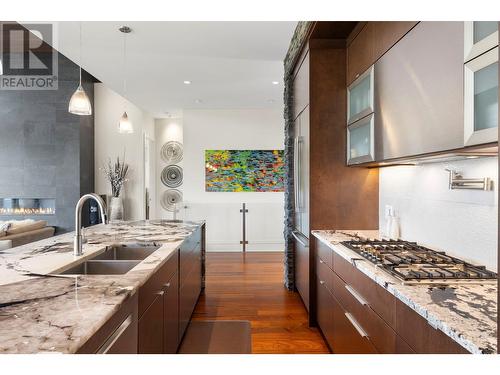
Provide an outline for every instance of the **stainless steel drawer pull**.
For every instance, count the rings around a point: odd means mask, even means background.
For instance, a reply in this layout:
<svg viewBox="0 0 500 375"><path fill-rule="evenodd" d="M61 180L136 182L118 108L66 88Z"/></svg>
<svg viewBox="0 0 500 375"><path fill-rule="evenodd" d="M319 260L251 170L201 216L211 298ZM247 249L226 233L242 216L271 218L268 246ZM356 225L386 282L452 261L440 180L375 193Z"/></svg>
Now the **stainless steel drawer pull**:
<svg viewBox="0 0 500 375"><path fill-rule="evenodd" d="M362 337L368 337L368 335L359 324L351 314L346 312L345 315L350 322L354 327L360 335Z"/></svg>
<svg viewBox="0 0 500 375"><path fill-rule="evenodd" d="M156 294L160 296L163 296L165 293L165 291L161 290L162 291L158 291Z"/></svg>
<svg viewBox="0 0 500 375"><path fill-rule="evenodd" d="M346 290L362 305L368 305L368 302L355 290L351 286L346 284L345 287Z"/></svg>
<svg viewBox="0 0 500 375"><path fill-rule="evenodd" d="M169 288L171 284L170 283L169 281L168 283L164 284L164 287Z"/></svg>
<svg viewBox="0 0 500 375"><path fill-rule="evenodd" d="M320 264L325 264L325 262L324 261L320 259L320 261L319 259Z"/></svg>
<svg viewBox="0 0 500 375"><path fill-rule="evenodd" d="M321 280L320 279L320 284L323 285L325 284L325 281Z"/></svg>
<svg viewBox="0 0 500 375"><path fill-rule="evenodd" d="M121 324L108 338L101 347L97 350L96 354L106 354L112 347L124 332L130 325L132 322L132 315L129 315Z"/></svg>

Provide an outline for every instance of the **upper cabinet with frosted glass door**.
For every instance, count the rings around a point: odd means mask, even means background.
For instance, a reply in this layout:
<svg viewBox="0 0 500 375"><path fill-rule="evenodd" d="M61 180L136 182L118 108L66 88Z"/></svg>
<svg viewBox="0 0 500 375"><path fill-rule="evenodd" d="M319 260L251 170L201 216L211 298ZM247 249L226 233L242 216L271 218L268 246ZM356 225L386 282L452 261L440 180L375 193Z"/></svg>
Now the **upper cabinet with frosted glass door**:
<svg viewBox="0 0 500 375"><path fill-rule="evenodd" d="M347 147L347 164L357 164L372 161L374 160L374 135L373 113L374 111L374 68L372 66L357 78L347 89Z"/></svg>
<svg viewBox="0 0 500 375"><path fill-rule="evenodd" d="M482 21L476 22L465 22L464 47L464 146L483 144L498 141L498 22Z"/></svg>

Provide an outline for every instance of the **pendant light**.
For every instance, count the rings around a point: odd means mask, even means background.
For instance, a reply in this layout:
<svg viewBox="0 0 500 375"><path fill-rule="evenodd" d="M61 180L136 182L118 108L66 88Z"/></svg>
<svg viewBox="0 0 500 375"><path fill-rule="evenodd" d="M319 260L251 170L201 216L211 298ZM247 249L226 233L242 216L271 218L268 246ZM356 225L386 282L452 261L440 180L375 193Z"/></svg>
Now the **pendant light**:
<svg viewBox="0 0 500 375"><path fill-rule="evenodd" d="M81 67L82 59L82 24L80 21L80 56L79 79L79 85L76 90L73 94L70 100L68 110L70 113L83 116L92 114L92 110L91 103L89 99L82 86L82 71Z"/></svg>
<svg viewBox="0 0 500 375"><path fill-rule="evenodd" d="M133 126L131 122L128 117L126 110L126 99L125 101L125 108L124 112L119 121L118 128L119 133L126 134L130 134L134 132ZM123 26L118 29L124 34L123 62L124 60L124 68L123 91L126 96L126 85L127 71L126 66L127 68L126 59L126 38L127 34L133 30L127 26Z"/></svg>

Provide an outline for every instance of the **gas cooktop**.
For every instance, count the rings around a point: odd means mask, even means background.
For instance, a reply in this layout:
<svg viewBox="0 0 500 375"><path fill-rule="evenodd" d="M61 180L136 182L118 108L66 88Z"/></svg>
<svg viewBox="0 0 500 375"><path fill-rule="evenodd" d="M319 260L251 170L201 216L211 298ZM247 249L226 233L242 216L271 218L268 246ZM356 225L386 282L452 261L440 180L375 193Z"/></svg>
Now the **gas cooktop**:
<svg viewBox="0 0 500 375"><path fill-rule="evenodd" d="M385 270L394 276L404 281L417 281L430 280L434 281L443 280L447 281L454 280L458 281L463 280L480 280L497 279L497 274L488 270L483 266L476 266L454 257L448 255L444 252L435 251L419 245L417 243L398 240L369 240L357 239L342 242L343 245L354 251L377 266Z"/></svg>

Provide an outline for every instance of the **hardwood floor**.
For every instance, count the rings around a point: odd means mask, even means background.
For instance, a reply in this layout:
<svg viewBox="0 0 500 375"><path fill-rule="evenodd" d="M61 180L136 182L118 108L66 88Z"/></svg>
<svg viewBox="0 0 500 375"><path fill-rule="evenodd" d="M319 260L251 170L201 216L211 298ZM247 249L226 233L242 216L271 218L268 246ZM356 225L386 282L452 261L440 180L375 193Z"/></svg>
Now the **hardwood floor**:
<svg viewBox="0 0 500 375"><path fill-rule="evenodd" d="M283 284L283 253L264 253L260 252L240 253L220 253L208 252L206 263L206 288L199 300L193 315L194 320L216 319L231 320L250 320L252 329L252 352L280 354L291 353L330 353L318 329L308 327L308 321L305 308L298 294L294 292L287 291Z"/></svg>

